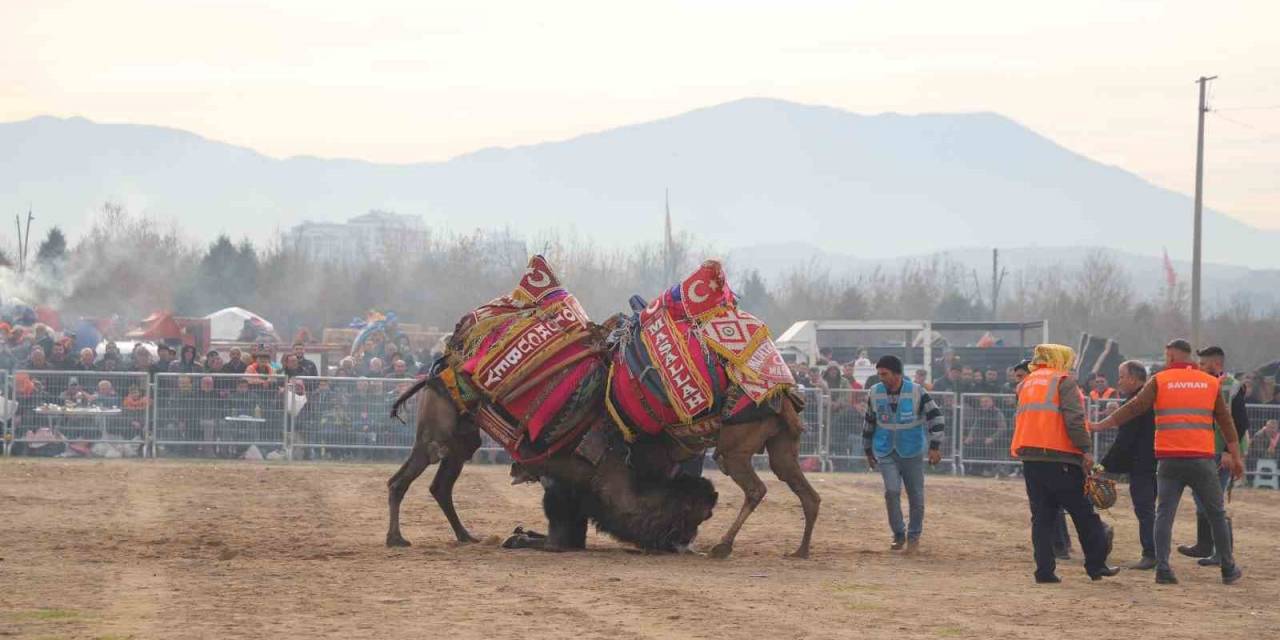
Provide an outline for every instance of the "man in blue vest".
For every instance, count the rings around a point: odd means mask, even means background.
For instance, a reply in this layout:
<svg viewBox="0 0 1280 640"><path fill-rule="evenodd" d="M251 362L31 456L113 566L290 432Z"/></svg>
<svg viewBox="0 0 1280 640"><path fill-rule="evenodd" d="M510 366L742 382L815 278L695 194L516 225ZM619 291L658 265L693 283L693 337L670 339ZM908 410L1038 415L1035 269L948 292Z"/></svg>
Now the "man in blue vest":
<svg viewBox="0 0 1280 640"><path fill-rule="evenodd" d="M924 517L924 460L927 452L928 463L935 466L941 459L940 446L945 427L941 410L924 388L904 378L902 361L894 356L888 355L879 359L876 365L879 381L869 391L863 442L866 458L871 468L880 470L885 486L885 498L890 528L893 535L892 551L906 548L907 555L917 553ZM909 506L909 524L904 526L900 496L904 484L907 490Z"/></svg>

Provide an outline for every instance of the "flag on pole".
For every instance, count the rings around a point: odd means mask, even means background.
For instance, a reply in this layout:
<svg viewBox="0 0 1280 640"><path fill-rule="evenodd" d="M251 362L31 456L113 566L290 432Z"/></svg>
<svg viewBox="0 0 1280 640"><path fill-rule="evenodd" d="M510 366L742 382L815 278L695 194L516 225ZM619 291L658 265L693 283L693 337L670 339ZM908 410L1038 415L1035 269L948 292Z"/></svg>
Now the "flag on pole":
<svg viewBox="0 0 1280 640"><path fill-rule="evenodd" d="M1177 280L1177 276L1168 254L1167 248L1164 248L1163 263L1165 274L1166 284L1171 289L1176 286Z"/></svg>

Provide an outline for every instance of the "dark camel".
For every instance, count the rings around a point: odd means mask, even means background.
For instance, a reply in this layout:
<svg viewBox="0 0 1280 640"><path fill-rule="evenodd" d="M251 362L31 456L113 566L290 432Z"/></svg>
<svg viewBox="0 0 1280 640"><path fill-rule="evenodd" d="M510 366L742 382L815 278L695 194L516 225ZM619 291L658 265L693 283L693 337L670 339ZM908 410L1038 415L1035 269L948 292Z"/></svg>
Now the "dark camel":
<svg viewBox="0 0 1280 640"><path fill-rule="evenodd" d="M715 459L720 469L740 487L744 494L744 502L734 522L710 552L712 558L723 559L730 556L737 535L747 519L767 494L767 487L757 474L752 464L752 457L763 450L767 451L771 471L798 496L804 512L805 524L800 546L787 557L804 558L809 557L812 534L819 511L821 498L805 477L799 461L799 445L804 426L795 405L789 398L784 397L777 404L781 405L776 412L765 405L747 420L724 424L715 436ZM633 464L655 471L669 468L682 458L688 458L690 453L666 437L643 440L633 445ZM698 450L693 456L701 456L703 452Z"/></svg>
<svg viewBox="0 0 1280 640"><path fill-rule="evenodd" d="M710 517L717 498L711 482L702 479L641 477L627 465L625 448L616 434L611 434L617 445L608 447L596 466L574 453L573 443L541 463L522 470L525 474L540 477L547 491L543 504L550 522L547 538L529 546L554 551L584 548L587 523L593 520L599 530L647 550L684 551L696 536L698 525ZM386 537L386 546L409 546L399 529L399 507L410 485L434 462L440 465L429 490L447 518L458 542L477 542L461 522L453 503L453 488L465 464L481 445L478 427L465 415L460 415L448 395L424 379L403 393L393 406L393 417L410 397L425 388L418 412L415 442L408 459L388 481L389 528Z"/></svg>

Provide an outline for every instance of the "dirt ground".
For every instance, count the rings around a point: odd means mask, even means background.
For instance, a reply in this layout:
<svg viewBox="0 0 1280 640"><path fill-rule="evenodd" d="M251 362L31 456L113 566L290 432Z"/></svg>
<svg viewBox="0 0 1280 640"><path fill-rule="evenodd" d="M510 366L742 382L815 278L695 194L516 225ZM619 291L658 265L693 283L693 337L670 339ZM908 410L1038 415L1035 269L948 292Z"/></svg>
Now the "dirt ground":
<svg viewBox="0 0 1280 640"><path fill-rule="evenodd" d="M802 519L797 499L770 477L768 497L741 533L733 559L639 555L593 533L586 553L556 554L456 544L421 479L405 501L404 532L416 546L395 550L382 547L386 516L384 482L394 469L391 465L42 461L0 459L0 637L221 638L233 637L454 638L1041 638L1064 633L1089 638L1275 638L1280 625L1280 492L1237 490L1232 506L1245 581L1231 588L1220 585L1217 570L1197 568L1185 558L1174 560L1182 585L1156 588L1151 572L1125 572L1118 578L1092 584L1076 560L1059 569L1063 584L1039 587L1032 582L1026 501L1020 481L929 477L929 506L922 555L912 558L889 553L879 478L871 475L812 475L824 499L811 561L782 558L798 542ZM467 468L457 489L461 515L478 537L506 535L516 523L541 524L538 488L509 486L505 468L475 465ZM731 520L742 497L725 477L713 473L722 501L698 542L708 548ZM1127 494L1108 518L1118 530L1115 562L1130 562L1139 556ZM1185 541L1194 534L1193 510L1187 497L1175 539Z"/></svg>

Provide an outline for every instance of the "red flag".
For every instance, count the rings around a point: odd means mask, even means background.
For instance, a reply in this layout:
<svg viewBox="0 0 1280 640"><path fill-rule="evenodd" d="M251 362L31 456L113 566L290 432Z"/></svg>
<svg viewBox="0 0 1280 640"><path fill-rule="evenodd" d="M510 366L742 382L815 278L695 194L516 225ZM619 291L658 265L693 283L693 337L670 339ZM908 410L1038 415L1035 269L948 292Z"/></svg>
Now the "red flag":
<svg viewBox="0 0 1280 640"><path fill-rule="evenodd" d="M1177 276L1167 252L1167 248L1164 249L1163 263L1166 281L1168 287L1172 288L1176 286Z"/></svg>

